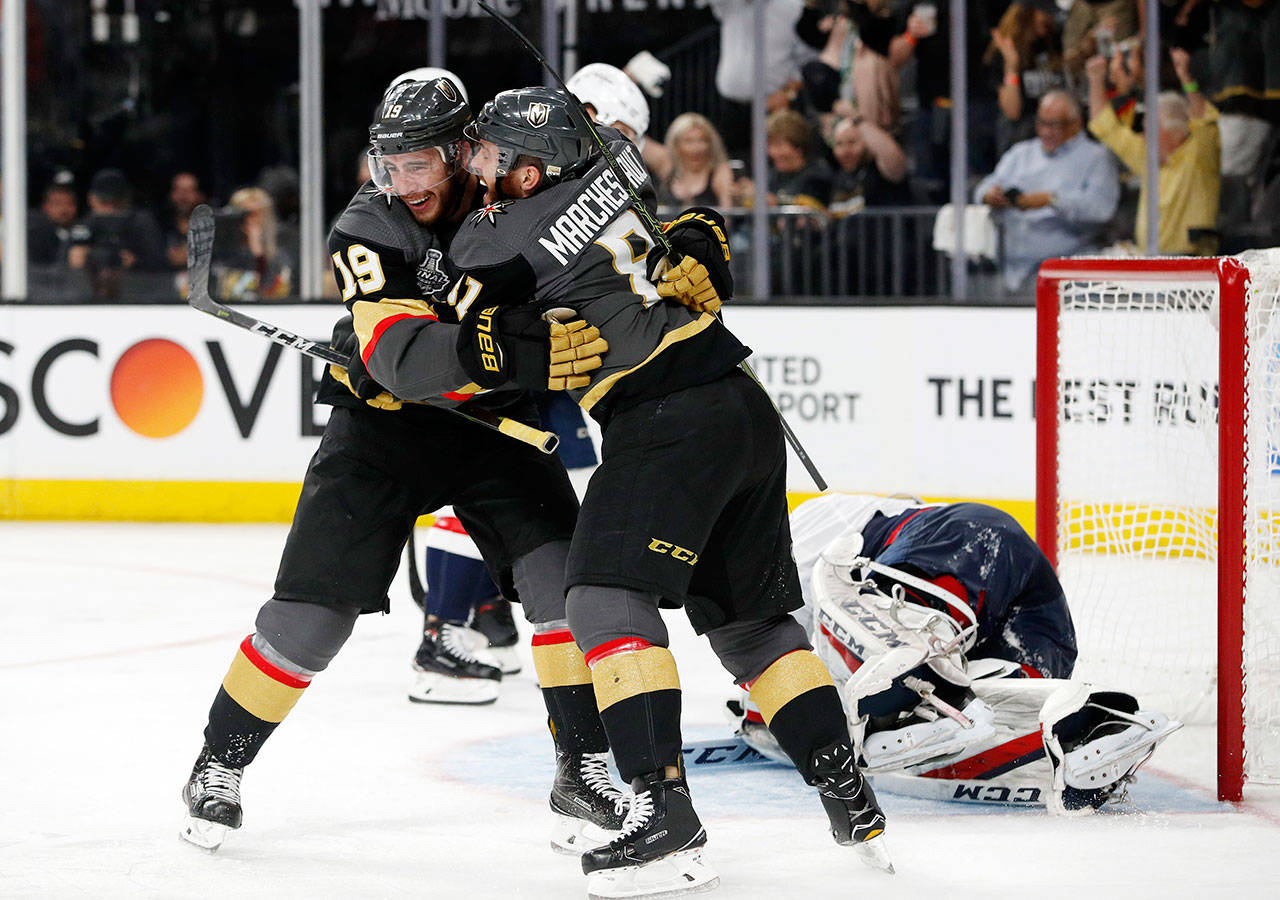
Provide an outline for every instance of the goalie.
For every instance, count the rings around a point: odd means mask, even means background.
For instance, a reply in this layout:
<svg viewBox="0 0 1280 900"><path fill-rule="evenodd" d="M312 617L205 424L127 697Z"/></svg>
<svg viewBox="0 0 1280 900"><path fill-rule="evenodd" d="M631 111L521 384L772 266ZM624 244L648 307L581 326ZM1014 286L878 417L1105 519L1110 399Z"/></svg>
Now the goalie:
<svg viewBox="0 0 1280 900"><path fill-rule="evenodd" d="M953 801L1045 806L1059 814L1086 814L1119 797L1139 766L1180 723L1140 707L1134 696L1069 679L1077 656L1074 629L1063 591L1047 558L1014 519L994 507L973 503L927 505L917 501L830 493L801 504L791 515L792 536L806 603L795 615L810 631L815 648L841 690L856 746L877 785L901 793ZM740 703L729 703L745 742L767 756L780 757L764 722Z"/></svg>

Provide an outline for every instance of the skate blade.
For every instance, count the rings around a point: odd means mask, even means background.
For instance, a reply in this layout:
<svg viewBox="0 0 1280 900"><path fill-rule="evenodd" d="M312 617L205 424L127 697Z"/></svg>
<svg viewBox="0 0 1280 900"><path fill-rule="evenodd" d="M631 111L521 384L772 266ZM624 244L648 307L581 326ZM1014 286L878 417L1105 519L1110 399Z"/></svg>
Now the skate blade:
<svg viewBox="0 0 1280 900"><path fill-rule="evenodd" d="M895 874L895 870L888 852L886 843L882 834L863 842L851 845L862 862L869 867L890 874Z"/></svg>
<svg viewBox="0 0 1280 900"><path fill-rule="evenodd" d="M178 834L181 840L212 853L218 850L230 830L228 826L195 817L188 815Z"/></svg>
<svg viewBox="0 0 1280 900"><path fill-rule="evenodd" d="M415 679L408 692L409 701L420 703L483 705L493 703L498 697L501 683L492 679L461 678L431 673L420 672L415 674Z"/></svg>
<svg viewBox="0 0 1280 900"><path fill-rule="evenodd" d="M618 836L619 832L607 830L583 819L555 813L550 838L551 849L558 854L580 856L584 853L604 846Z"/></svg>
<svg viewBox="0 0 1280 900"><path fill-rule="evenodd" d="M702 848L672 854L640 866L632 866L596 871L587 876L588 900L625 900L629 898L648 898L656 900L712 891L719 886L720 880L716 871L703 857Z"/></svg>

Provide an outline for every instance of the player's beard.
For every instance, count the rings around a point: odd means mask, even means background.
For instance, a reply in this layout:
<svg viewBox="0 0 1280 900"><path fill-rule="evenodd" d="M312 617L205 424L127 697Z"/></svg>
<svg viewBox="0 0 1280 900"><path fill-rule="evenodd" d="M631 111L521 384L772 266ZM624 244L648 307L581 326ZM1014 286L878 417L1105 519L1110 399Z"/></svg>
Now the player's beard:
<svg viewBox="0 0 1280 900"><path fill-rule="evenodd" d="M454 220L461 211L468 181L474 178L464 170L459 169L445 181L432 188L427 194L427 203L419 207L406 204L414 218L420 225L431 226Z"/></svg>

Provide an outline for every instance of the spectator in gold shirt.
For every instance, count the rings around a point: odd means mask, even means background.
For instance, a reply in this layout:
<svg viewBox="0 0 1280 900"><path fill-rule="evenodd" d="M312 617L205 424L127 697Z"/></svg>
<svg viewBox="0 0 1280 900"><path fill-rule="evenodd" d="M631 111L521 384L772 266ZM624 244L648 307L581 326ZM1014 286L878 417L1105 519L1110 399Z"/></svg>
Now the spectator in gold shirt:
<svg viewBox="0 0 1280 900"><path fill-rule="evenodd" d="M1218 112L1205 98L1190 73L1188 52L1176 47L1170 51L1174 69L1183 87L1183 96L1173 92L1161 93L1158 105L1158 157L1159 163L1158 206L1158 253L1209 255L1216 249L1216 239L1212 236L1193 239L1190 232L1195 229L1216 230L1219 203L1221 144L1218 125ZM1145 139L1119 120L1106 96L1107 59L1095 55L1086 64L1090 104L1089 131L1111 150L1135 175L1144 176L1146 165ZM1136 227L1136 243L1146 252L1147 184L1144 179L1139 204Z"/></svg>

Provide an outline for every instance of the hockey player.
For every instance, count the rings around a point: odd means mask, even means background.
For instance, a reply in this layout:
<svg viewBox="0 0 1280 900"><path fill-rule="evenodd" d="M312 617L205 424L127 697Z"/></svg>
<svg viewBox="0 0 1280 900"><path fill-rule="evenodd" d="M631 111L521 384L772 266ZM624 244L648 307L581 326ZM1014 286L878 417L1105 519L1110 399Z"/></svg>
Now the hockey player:
<svg viewBox="0 0 1280 900"><path fill-rule="evenodd" d="M877 781L901 792L965 802L1043 804L1056 813L1088 813L1120 795L1138 767L1179 724L1156 712L1141 710L1133 696L1069 680L1076 657L1074 629L1063 591L1048 560L1015 520L993 507L975 503L928 505L918 501L849 494L829 494L803 503L791 514L796 556L806 589L806 606L799 619L809 619L817 650L841 688L859 750ZM765 726L749 709L739 731L761 753L780 756Z"/></svg>
<svg viewBox="0 0 1280 900"><path fill-rule="evenodd" d="M636 795L619 839L582 857L592 897L638 896L713 887L719 879L701 854L707 837L690 800L681 764L680 685L659 607L683 607L737 681L747 684L803 778L817 788L837 842L855 845L885 867L883 814L857 768L837 690L790 612L803 604L790 548L785 491L785 447L778 417L763 389L737 368L749 351L704 306L732 293L722 221L712 210L691 210L666 232L685 257L657 287L645 278L652 242L623 184L602 160L577 105L557 89L528 88L501 93L485 106L468 132L473 139L472 170L483 174L491 202L463 222L451 251L462 271L451 292L465 310L458 355L476 384L495 388L520 375L522 361L509 350L508 323L519 324L530 307L551 316L579 315L598 326L610 349L601 368L571 394L603 427L602 460L586 492L568 561L568 623L586 658L616 763ZM400 393L395 369L410 365L421 324L409 320L383 321L380 341L367 360L372 375ZM627 181L643 195L653 193L636 148L611 129L603 129ZM681 284L682 302L665 301Z"/></svg>
<svg viewBox="0 0 1280 900"><path fill-rule="evenodd" d="M489 570L506 595L519 598L528 619L545 629L534 654L556 748L557 768L550 802L558 824L552 842L571 851L607 838L621 826L626 805L606 773L607 738L595 705L588 668L565 628L547 630L548 623L565 621L563 572L578 503L559 460L452 414L441 406L479 407L535 423L532 403L520 389L484 391L469 378L456 357L457 327L454 305L422 299L447 286L443 267L448 241L481 197L478 181L461 166L462 129L471 119L470 109L450 80L399 84L386 94L370 131L372 183L357 193L330 233L330 249L343 300L355 314L335 329L334 346L376 348L379 334L369 323L379 316L410 320L422 326L412 396L423 403L403 403L371 378L358 351L344 369L328 369L318 399L334 406L318 449L310 462L276 579L274 596L258 612L255 632L244 639L213 701L199 756L182 794L189 814L181 835L199 846L214 848L242 821L240 786L243 771L303 693L344 644L360 614L388 610L387 589L397 569L399 553L419 513L451 503L482 551ZM569 368L598 366L603 341L570 341L592 333L579 323L548 323L533 315L508 337L519 344L520 386L559 390L577 382L552 373L565 357Z"/></svg>

